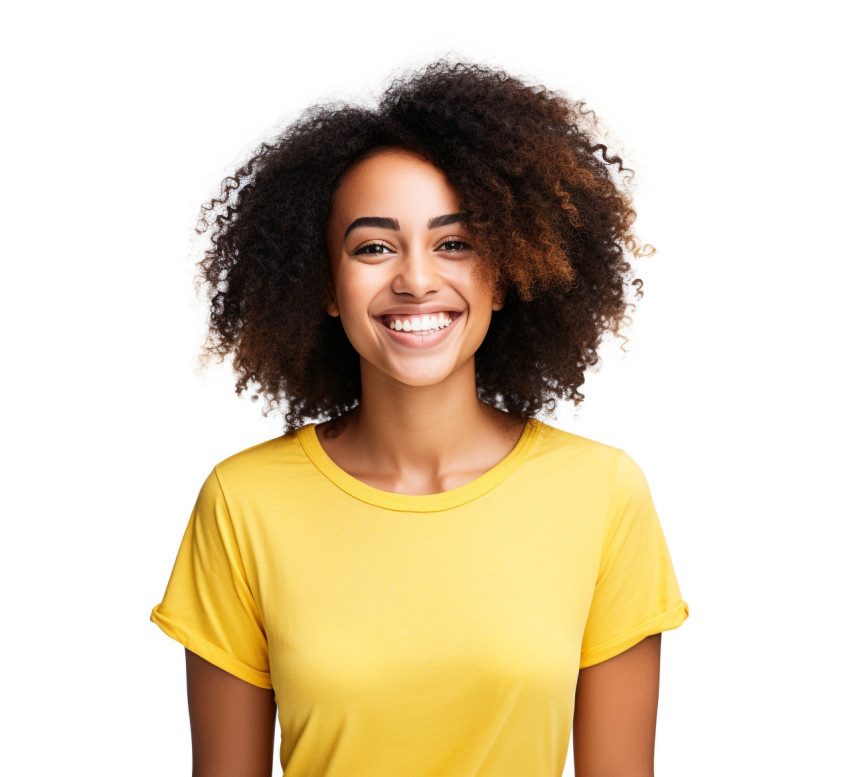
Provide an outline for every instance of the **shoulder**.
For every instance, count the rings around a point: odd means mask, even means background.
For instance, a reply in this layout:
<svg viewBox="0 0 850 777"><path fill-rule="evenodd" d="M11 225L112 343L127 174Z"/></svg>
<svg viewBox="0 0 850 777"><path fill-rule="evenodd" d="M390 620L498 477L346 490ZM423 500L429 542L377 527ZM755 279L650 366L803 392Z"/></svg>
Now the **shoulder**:
<svg viewBox="0 0 850 777"><path fill-rule="evenodd" d="M535 459L537 468L549 474L556 472L573 486L582 484L613 493L648 493L648 486L643 471L634 459L624 450L602 442L556 428L535 419L537 436L530 459L533 469Z"/></svg>
<svg viewBox="0 0 850 777"><path fill-rule="evenodd" d="M224 459L215 465L209 477L217 481L218 485L226 494L232 492L257 492L299 476L299 471L309 464L299 438L301 429L263 442L238 452Z"/></svg>
<svg viewBox="0 0 850 777"><path fill-rule="evenodd" d="M595 470L616 468L622 458L627 455L624 451L611 445L560 429L534 418L537 436L534 447L534 455L538 457L556 459L575 468Z"/></svg>
<svg viewBox="0 0 850 777"><path fill-rule="evenodd" d="M302 430L297 431L270 439L237 452L218 462L215 468L220 471L235 472L248 468L263 466L271 462L277 463L282 459L297 453L300 448L299 436Z"/></svg>

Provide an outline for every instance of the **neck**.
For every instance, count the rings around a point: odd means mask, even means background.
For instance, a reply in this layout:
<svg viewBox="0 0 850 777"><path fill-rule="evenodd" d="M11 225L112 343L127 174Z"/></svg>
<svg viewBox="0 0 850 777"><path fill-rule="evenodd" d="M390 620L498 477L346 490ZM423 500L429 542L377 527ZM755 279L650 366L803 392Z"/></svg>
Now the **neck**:
<svg viewBox="0 0 850 777"><path fill-rule="evenodd" d="M361 405L352 419L352 431L370 453L370 458L380 458L385 465L419 471L436 470L474 440L483 427L491 425L498 412L478 400L475 381L474 364L471 359L467 369L460 370L436 386L409 386L392 381L382 374L372 374L367 365L363 365Z"/></svg>
<svg viewBox="0 0 850 777"><path fill-rule="evenodd" d="M481 402L477 396L473 360L437 385L416 387L398 383L365 364L361 365L361 403L334 432L333 423L321 433L325 450L340 467L357 479L383 490L409 494L429 494L450 490L472 480L492 468L507 455L517 442L525 424Z"/></svg>
<svg viewBox="0 0 850 777"><path fill-rule="evenodd" d="M459 370L444 381L435 386L407 386L394 381L364 365L361 371L362 389L360 406L349 416L342 435L347 437L350 458L344 460L350 473L385 490L407 493L434 493L447 490L474 478L500 461L514 445L521 429L516 420L480 401L476 390L474 362L470 360L468 368Z"/></svg>

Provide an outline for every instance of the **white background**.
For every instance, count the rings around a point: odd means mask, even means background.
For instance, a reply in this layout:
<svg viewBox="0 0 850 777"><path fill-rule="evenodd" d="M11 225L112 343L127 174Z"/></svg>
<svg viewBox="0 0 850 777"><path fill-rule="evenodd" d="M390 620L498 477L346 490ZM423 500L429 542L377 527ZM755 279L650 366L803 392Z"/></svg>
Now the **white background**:
<svg viewBox="0 0 850 777"><path fill-rule="evenodd" d="M658 775L836 774L846 769L847 615L846 391L848 150L846 34L848 3L519 2L497 7L484 2L21 3L2 20L2 281L4 459L2 703L9 712L1 757L5 774L189 775L190 752L182 650L147 620L160 599L197 490L213 464L232 453L280 433L280 420L261 416L259 406L235 397L226 366L195 373L205 311L194 301L192 229L200 204L259 140L319 98L369 99L395 70L451 53L496 66L586 99L610 128L610 139L636 171L637 230L658 252L638 265L647 293L636 311L627 358L612 344L579 415L565 407L556 424L628 450L647 473L692 618L664 636L657 748Z"/></svg>

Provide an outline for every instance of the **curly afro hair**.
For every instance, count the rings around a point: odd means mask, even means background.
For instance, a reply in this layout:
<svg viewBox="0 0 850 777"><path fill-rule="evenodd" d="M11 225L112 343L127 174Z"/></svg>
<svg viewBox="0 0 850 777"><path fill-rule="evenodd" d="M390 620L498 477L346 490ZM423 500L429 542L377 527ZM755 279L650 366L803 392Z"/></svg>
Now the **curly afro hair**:
<svg viewBox="0 0 850 777"><path fill-rule="evenodd" d="M238 392L264 396L266 411L284 409L287 431L313 420L339 418L358 404L360 396L359 357L347 339L338 318L327 316L323 304L331 280L325 232L335 191L348 168L377 149L395 146L418 154L442 170L458 193L467 227L492 279L506 295L475 358L479 398L522 419L553 409L559 398L581 403L585 369L599 363L598 350L605 333L617 334L631 305L630 286L639 298L641 281L634 278L626 254L645 254L630 230L635 217L621 159L595 138L596 116L581 103L486 66L440 61L393 80L373 109L344 103L312 106L274 141L262 144L245 164L223 182L220 195L203 205L199 231L211 231L209 246L198 266L210 298L210 332L205 352L222 360L232 354Z"/></svg>

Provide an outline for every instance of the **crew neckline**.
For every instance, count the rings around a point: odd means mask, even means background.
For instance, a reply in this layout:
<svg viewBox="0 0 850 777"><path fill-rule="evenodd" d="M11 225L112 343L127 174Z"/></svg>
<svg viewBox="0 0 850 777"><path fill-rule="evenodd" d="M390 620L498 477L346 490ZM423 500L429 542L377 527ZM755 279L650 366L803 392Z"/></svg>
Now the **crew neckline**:
<svg viewBox="0 0 850 777"><path fill-rule="evenodd" d="M364 483L351 475L336 464L325 451L319 440L315 423L305 426L298 430L297 437L306 455L317 469L338 488L359 500L376 506L404 512L424 512L441 511L467 503L492 490L514 472L527 456L537 437L542 424L536 419L532 418L527 421L519 440L508 454L492 468L473 480L456 488L434 494L414 495L385 491Z"/></svg>

